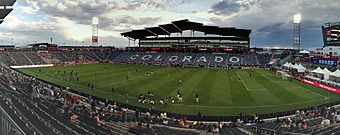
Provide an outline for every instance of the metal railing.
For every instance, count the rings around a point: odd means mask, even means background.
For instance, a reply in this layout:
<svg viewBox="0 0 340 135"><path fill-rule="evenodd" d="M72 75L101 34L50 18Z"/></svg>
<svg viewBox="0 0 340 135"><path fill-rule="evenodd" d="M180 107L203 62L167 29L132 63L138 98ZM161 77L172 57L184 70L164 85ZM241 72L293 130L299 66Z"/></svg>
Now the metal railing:
<svg viewBox="0 0 340 135"><path fill-rule="evenodd" d="M0 105L0 134L3 135L27 135L24 132L13 120L5 111Z"/></svg>

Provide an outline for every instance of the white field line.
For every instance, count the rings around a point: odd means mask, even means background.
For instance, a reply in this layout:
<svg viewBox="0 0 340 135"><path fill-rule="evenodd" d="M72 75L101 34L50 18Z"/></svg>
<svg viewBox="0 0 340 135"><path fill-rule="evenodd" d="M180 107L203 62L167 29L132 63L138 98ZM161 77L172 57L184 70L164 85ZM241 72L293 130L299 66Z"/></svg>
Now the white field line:
<svg viewBox="0 0 340 135"><path fill-rule="evenodd" d="M249 89L243 80L243 79L239 74L237 71L236 72L238 76L241 80L241 81L247 90L249 90Z"/></svg>
<svg viewBox="0 0 340 135"><path fill-rule="evenodd" d="M315 95L325 98L328 98L326 96L322 95L311 90L309 90L300 86L295 84L293 85L296 85L296 88L300 88L310 92L314 94ZM260 74L263 76L273 82L281 82L279 81L274 81L267 76L265 75ZM294 88L294 87L293 86L293 88Z"/></svg>
<svg viewBox="0 0 340 135"><path fill-rule="evenodd" d="M246 90L251 91L269 91L265 88L249 88ZM230 79L235 81L239 81L240 80L233 78L236 76L232 76L231 78L230 76ZM242 80L243 82L243 79ZM246 88L247 88L247 87L246 86Z"/></svg>
<svg viewBox="0 0 340 135"><path fill-rule="evenodd" d="M329 98L325 96L313 91L314 90L309 90L300 86L297 85L297 87L303 89L312 93L315 95L325 98Z"/></svg>

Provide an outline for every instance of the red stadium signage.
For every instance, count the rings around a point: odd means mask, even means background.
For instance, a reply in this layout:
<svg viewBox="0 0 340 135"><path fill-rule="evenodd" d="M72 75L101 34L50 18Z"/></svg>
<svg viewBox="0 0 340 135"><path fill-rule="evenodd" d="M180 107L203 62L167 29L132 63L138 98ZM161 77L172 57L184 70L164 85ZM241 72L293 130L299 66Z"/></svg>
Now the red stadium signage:
<svg viewBox="0 0 340 135"><path fill-rule="evenodd" d="M305 83L318 87L332 92L339 93L340 95L340 89L331 87L323 84L321 84L317 82L311 81L306 79L300 78L299 80Z"/></svg>
<svg viewBox="0 0 340 135"><path fill-rule="evenodd" d="M162 49L158 48L151 48L152 51L160 51Z"/></svg>

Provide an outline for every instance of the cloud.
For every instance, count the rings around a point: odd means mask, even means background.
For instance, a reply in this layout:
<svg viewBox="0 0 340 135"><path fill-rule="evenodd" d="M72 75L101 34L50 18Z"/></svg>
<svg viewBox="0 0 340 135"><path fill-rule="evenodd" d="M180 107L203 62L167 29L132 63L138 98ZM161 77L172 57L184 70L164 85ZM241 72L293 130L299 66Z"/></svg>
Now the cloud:
<svg viewBox="0 0 340 135"><path fill-rule="evenodd" d="M216 15L209 18L211 21L218 25L252 29L253 30L252 37L252 45L259 46L267 44L281 44L282 46L286 46L292 44L293 18L294 14L301 13L302 15L302 36L302 45L306 47L311 46L322 46L321 27L325 22L334 21L338 21L340 9L340 2L337 0L325 0L321 1L317 0L243 0L242 1L250 4L245 5L237 3L241 0L237 1L232 0L230 1L221 1L214 4L211 8L210 14ZM304 27L304 25L309 25L308 27Z"/></svg>
<svg viewBox="0 0 340 135"><path fill-rule="evenodd" d="M209 13L213 13L217 15L230 15L234 13L238 12L242 10L246 10L249 9L252 4L254 4L254 1L252 0L223 0L221 1L216 3L212 6L210 11L209 12Z"/></svg>

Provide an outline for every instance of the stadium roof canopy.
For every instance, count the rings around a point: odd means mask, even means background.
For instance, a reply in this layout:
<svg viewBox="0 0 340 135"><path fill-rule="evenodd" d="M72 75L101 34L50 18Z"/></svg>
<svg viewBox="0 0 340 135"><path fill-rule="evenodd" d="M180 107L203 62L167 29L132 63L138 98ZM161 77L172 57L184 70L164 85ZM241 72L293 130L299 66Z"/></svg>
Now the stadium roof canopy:
<svg viewBox="0 0 340 135"><path fill-rule="evenodd" d="M0 0L0 6L13 6L16 1L17 0Z"/></svg>
<svg viewBox="0 0 340 135"><path fill-rule="evenodd" d="M13 6L16 1L17 0L0 0L0 24L5 20L3 20L13 9L10 8L12 7L8 8L6 7L9 6Z"/></svg>
<svg viewBox="0 0 340 135"><path fill-rule="evenodd" d="M127 32L121 33L122 36L134 39L143 39L149 36L169 35L172 33L182 33L182 32L187 30L198 31L202 32L206 35L209 34L213 34L223 36L245 37L249 37L251 30L245 29L237 29L233 27L222 27L214 26L204 25L201 23L196 22L192 22L187 19L183 20L174 21L169 24L160 25L157 27L151 27L143 29L138 30L134 30Z"/></svg>
<svg viewBox="0 0 340 135"><path fill-rule="evenodd" d="M0 19L4 19L13 9L0 9Z"/></svg>

